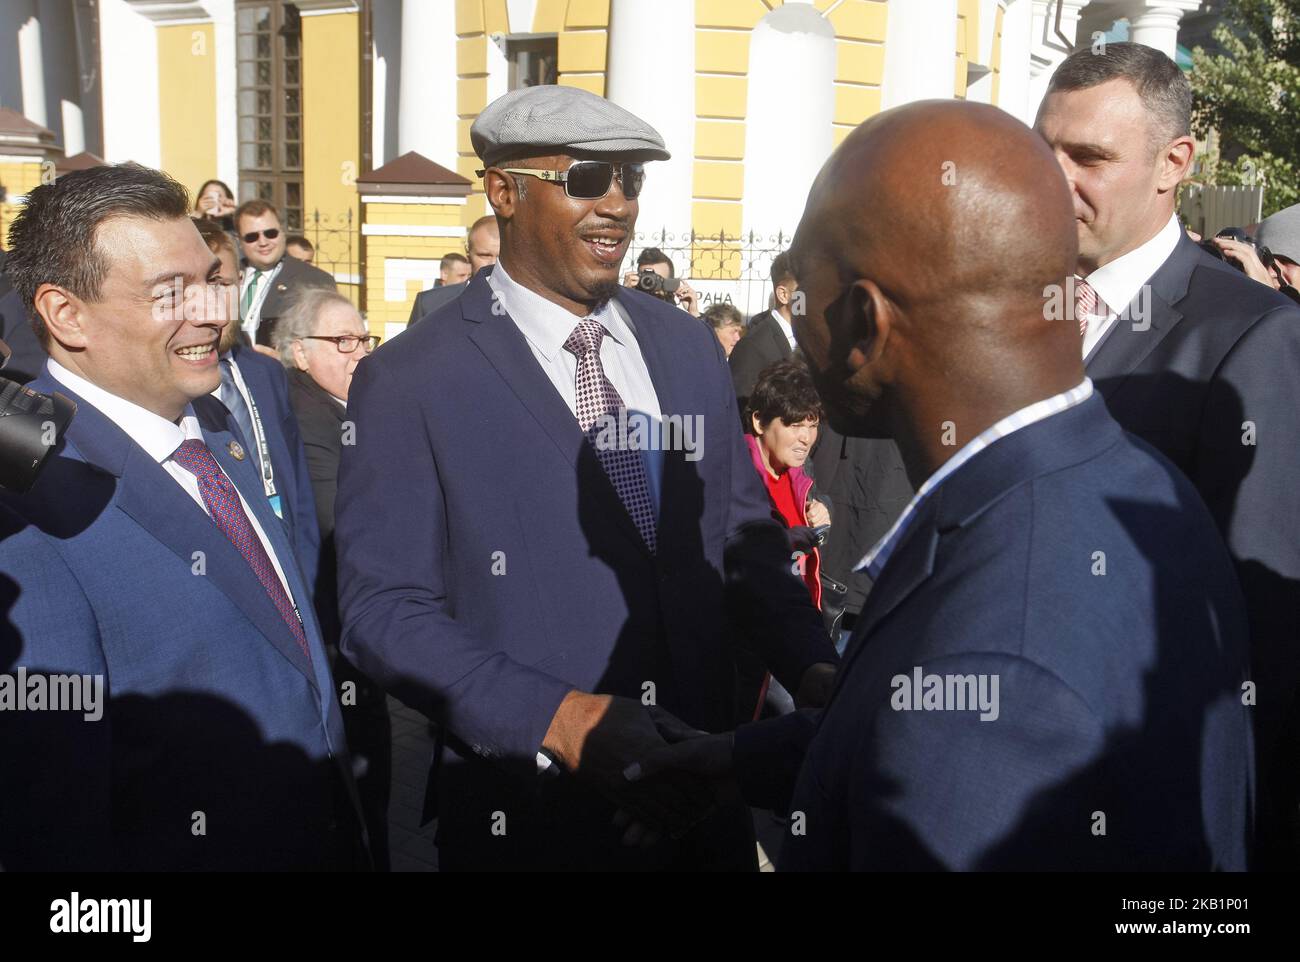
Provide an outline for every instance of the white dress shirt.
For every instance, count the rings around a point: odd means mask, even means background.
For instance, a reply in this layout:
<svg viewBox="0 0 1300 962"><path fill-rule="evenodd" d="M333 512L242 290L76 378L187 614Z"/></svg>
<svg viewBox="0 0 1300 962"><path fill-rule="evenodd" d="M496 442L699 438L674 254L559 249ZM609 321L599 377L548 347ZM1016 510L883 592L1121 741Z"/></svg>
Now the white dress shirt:
<svg viewBox="0 0 1300 962"><path fill-rule="evenodd" d="M770 313L777 323L788 342L792 351L797 350L797 342L790 322L786 321L776 309L772 309Z"/></svg>
<svg viewBox="0 0 1300 962"><path fill-rule="evenodd" d="M140 406L108 392L50 359L47 363L48 373L111 420L164 469L205 513L210 515L202 496L197 478L173 459L174 454L184 440L205 440L191 405L187 405L178 423L172 422ZM297 605L279 560L261 525L243 495L232 481L244 512L267 553L288 597Z"/></svg>
<svg viewBox="0 0 1300 962"><path fill-rule="evenodd" d="M853 570L858 571L866 569L873 581L878 580L891 555L901 540L917 510L926 497L948 477L992 443L1036 422L1069 409L1088 399L1093 393L1092 381L1086 377L1080 384L1069 390L1031 404L999 420L966 444L947 460L922 484L909 504L890 529L862 559Z"/></svg>
<svg viewBox="0 0 1300 962"><path fill-rule="evenodd" d="M1182 228L1175 214L1164 227L1149 241L1089 274L1086 279L1098 296L1098 313L1087 316L1088 326L1083 339L1082 352L1086 360L1123 312L1130 320L1137 321L1131 306L1143 287L1174 251L1182 234ZM1149 297L1140 302L1146 310L1150 307Z"/></svg>
<svg viewBox="0 0 1300 962"><path fill-rule="evenodd" d="M577 415L577 358L562 346L582 319L511 279L499 261L487 279L502 306L524 336L536 360L576 419ZM620 305L612 299L603 304L590 316L605 328L607 335L601 340L600 359L606 376L626 405L630 416L640 414L657 424L662 416L656 392L633 330ZM641 451L646 467L650 495L657 516L660 506L663 466L663 453L652 445ZM656 425L649 437L661 437Z"/></svg>

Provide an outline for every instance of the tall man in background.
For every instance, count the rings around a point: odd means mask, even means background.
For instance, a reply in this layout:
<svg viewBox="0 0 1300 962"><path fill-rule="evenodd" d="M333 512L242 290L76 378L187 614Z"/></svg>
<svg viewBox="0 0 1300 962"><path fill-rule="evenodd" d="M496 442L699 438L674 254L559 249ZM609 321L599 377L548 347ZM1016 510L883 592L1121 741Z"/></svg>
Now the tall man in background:
<svg viewBox="0 0 1300 962"><path fill-rule="evenodd" d="M1194 142L1190 134L1192 93L1183 72L1164 54L1141 44L1113 43L1101 55L1085 49L1067 57L1052 77L1035 128L1053 150L1071 186L1079 241L1075 302L1086 368L1119 424L1157 448L1188 476L1208 505L1233 556L1250 614L1260 797L1259 867L1300 867L1300 581L1300 487L1296 483L1296 452L1300 437L1300 408L1286 387L1300 382L1300 309L1286 297L1205 253L1183 233L1175 214L1178 189L1193 162Z"/></svg>
<svg viewBox="0 0 1300 962"><path fill-rule="evenodd" d="M331 275L309 263L287 254L287 239L277 209L268 202L257 199L243 203L233 216L236 230L241 242L246 265L240 288L240 314L243 331L253 343L269 349L274 342L273 337L276 325L300 289L307 287L323 287L333 290L338 288Z"/></svg>

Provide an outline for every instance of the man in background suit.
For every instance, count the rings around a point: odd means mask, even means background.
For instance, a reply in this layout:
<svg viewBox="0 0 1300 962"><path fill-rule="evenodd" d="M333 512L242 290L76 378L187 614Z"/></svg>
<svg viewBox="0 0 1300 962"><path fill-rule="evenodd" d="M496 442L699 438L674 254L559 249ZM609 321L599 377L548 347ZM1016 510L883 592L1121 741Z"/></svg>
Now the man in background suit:
<svg viewBox="0 0 1300 962"><path fill-rule="evenodd" d="M1194 142L1190 134L1191 89L1181 70L1167 56L1143 44L1115 43L1100 55L1086 49L1067 58L1054 74L1035 126L1055 153L1073 190L1080 249L1076 295L1086 368L1119 424L1165 454L1194 483L1215 519L1233 557L1250 614L1260 797L1259 867L1300 867L1300 617L1300 487L1295 484L1300 411L1289 388L1300 381L1300 310L1291 300L1200 250L1180 228L1174 212L1178 187L1193 162Z"/></svg>
<svg viewBox="0 0 1300 962"><path fill-rule="evenodd" d="M307 286L337 290L335 279L323 270L287 254L287 239L277 209L267 201L256 199L244 202L233 216L246 264L240 287L240 313L242 329L252 343L269 348L273 344L276 325L299 291Z"/></svg>
<svg viewBox="0 0 1300 962"><path fill-rule="evenodd" d="M770 276L774 292L775 308L751 318L745 334L734 348L728 361L740 410L744 411L748 397L762 370L773 363L790 357L796 346L793 333L794 297L798 287L791 271L788 252L782 252L773 260Z"/></svg>
<svg viewBox="0 0 1300 962"><path fill-rule="evenodd" d="M801 830L788 837L778 864L788 869L1241 870L1246 867L1252 783L1250 720L1242 699L1248 645L1245 613L1226 550L1195 490L1167 460L1120 430L1082 370L1076 324L1045 311L1044 292L1063 288L1078 256L1069 189L1046 146L1016 119L988 105L932 101L884 112L851 132L818 177L790 251L809 309L796 328L828 408L849 430L895 436L918 494L893 528L862 561L876 578L826 710L742 727L734 735L684 741L641 767L652 776L669 763L719 775L734 771L750 799L789 800L791 772L798 771L790 807ZM961 172L955 185L939 176L948 160Z"/></svg>
<svg viewBox="0 0 1300 962"><path fill-rule="evenodd" d="M220 263L217 291L222 292L222 311L231 321L223 329L218 349L221 383L213 394L231 413L241 443L257 473L263 491L286 530L309 587L316 584L320 537L307 459L296 418L290 406L285 372L279 363L242 344L237 322L238 265L235 244L230 235L209 221L195 221L200 234Z"/></svg>
<svg viewBox="0 0 1300 962"><path fill-rule="evenodd" d="M473 278L463 296L358 365L348 400L357 444L343 449L336 523L344 652L394 694L439 721L444 737L435 778L440 868L756 869L751 816L741 805L712 806L706 785L675 775L630 788L622 769L651 746L662 745L650 707L717 731L734 719L732 640L742 631L780 680L806 704L822 701L837 660L801 582L790 571L788 550L742 442L721 346L706 325L657 299L619 285L619 270L634 229L644 161L668 157L659 134L634 115L578 87L537 86L514 91L487 106L470 135L484 166L486 195L500 221L501 261ZM645 849L624 847L611 819L620 806L656 825L656 832L627 836ZM666 420L694 428L698 446L670 427L666 444L648 438ZM618 428L633 418L644 428L640 441Z"/></svg>
<svg viewBox="0 0 1300 962"><path fill-rule="evenodd" d="M482 268L496 263L500 247L500 236L495 215L485 215L474 222L467 234L467 250L471 278ZM432 313L440 307L462 295L469 281L462 281L457 283L443 284L417 294L408 323L408 327Z"/></svg>
<svg viewBox="0 0 1300 962"><path fill-rule="evenodd" d="M11 228L11 274L51 356L33 389L65 393L79 407L59 448L28 495L0 495L0 584L6 617L0 628L0 671L80 676L103 689L95 712L0 710L0 860L8 869L93 870L328 869L364 865L363 836L340 714L308 587L224 409L209 395L219 383L217 346L226 316L211 318L181 293L214 285L220 264L194 228L185 189L160 172L129 164L73 172L33 190ZM103 274L86 277L86 264L97 264Z"/></svg>

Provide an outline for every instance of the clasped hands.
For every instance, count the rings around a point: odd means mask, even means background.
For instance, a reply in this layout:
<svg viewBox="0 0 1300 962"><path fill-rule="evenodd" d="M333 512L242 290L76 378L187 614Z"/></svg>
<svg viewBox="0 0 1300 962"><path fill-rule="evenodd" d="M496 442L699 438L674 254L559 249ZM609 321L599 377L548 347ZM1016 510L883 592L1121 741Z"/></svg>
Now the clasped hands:
<svg viewBox="0 0 1300 962"><path fill-rule="evenodd" d="M697 730L658 706L645 706L631 698L572 691L562 700L542 745L573 775L582 779L619 807L613 822L623 830L623 844L651 848L665 836L681 837L723 805L740 802L741 796L732 771L732 733L712 734ZM817 663L806 670L795 698L799 707L821 707L827 702L836 667Z"/></svg>

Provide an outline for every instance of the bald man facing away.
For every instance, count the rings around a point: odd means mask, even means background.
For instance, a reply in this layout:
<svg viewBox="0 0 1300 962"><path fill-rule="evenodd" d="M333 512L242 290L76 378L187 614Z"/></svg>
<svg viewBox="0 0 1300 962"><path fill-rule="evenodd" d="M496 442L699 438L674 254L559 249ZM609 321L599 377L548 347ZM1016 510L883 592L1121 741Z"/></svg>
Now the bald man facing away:
<svg viewBox="0 0 1300 962"><path fill-rule="evenodd" d="M957 102L926 102L883 113L859 127L832 157L813 186L791 253L809 311L795 326L832 418L848 433L895 437L918 494L892 531L862 560L875 579L828 707L661 749L641 767L649 773L669 765L736 779L753 804L790 802L791 830L778 863L782 869L1244 870L1253 779L1248 713L1240 688L1246 676L1246 618L1227 553L1197 492L1169 462L1117 426L1082 371L1077 324L1051 309L1074 267L1077 244L1069 191L1047 148L1022 124L993 107Z"/></svg>

